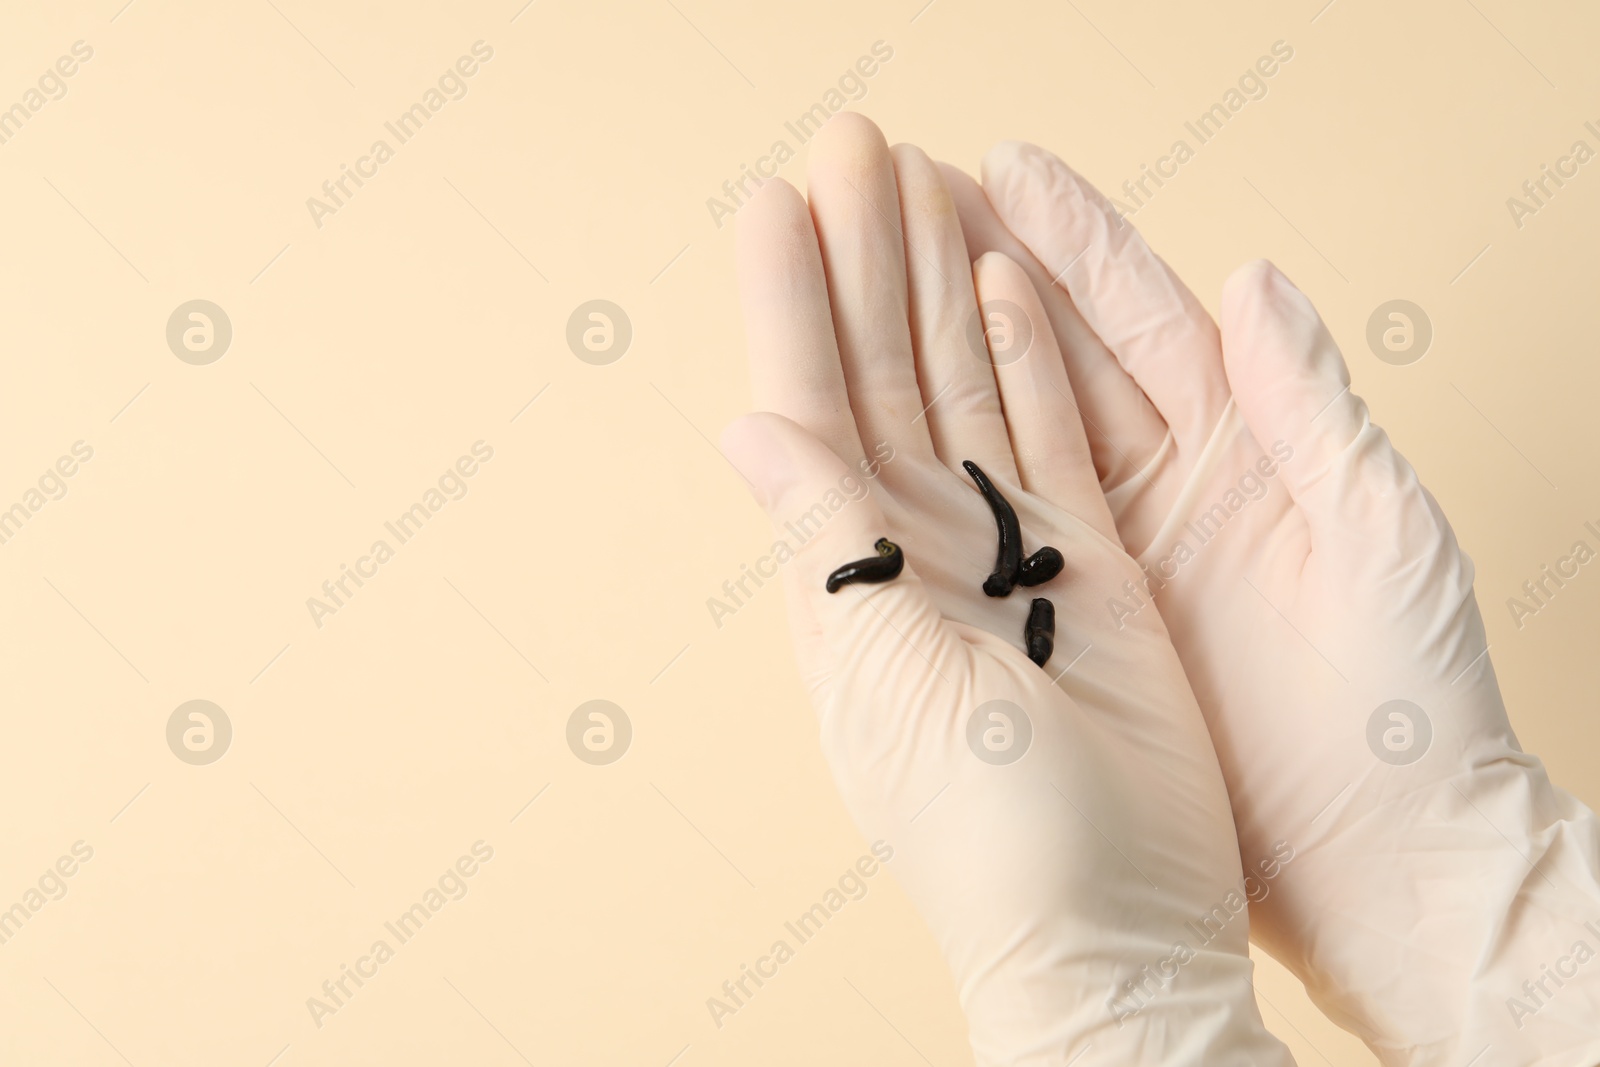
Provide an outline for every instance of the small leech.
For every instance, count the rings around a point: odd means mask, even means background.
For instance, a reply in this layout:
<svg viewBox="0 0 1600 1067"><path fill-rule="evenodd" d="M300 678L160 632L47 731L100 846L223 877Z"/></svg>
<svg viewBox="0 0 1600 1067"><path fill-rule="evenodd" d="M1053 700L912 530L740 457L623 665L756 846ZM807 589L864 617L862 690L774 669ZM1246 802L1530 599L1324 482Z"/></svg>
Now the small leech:
<svg viewBox="0 0 1600 1067"><path fill-rule="evenodd" d="M982 588L986 595L993 597L1007 597L1018 582L1022 566L1021 528L1019 519L1012 505L1007 501L977 464L969 460L963 462L963 467L972 479L992 510L998 527L998 549L995 570L984 582Z"/></svg>
<svg viewBox="0 0 1600 1067"><path fill-rule="evenodd" d="M1053 654L1053 641L1055 630L1055 610L1052 602L1045 598L1036 598L1032 602L1024 633L1027 654L1034 663L1043 668Z"/></svg>
<svg viewBox="0 0 1600 1067"><path fill-rule="evenodd" d="M971 461L964 461L963 466L991 507L1000 533L995 571L984 581L983 590L990 597L1006 597L1017 584L1027 587L1040 585L1058 576L1064 568L1064 558L1059 550L1046 545L1025 559L1022 554L1022 536L1020 522L1015 510L979 467Z"/></svg>
<svg viewBox="0 0 1600 1067"><path fill-rule="evenodd" d="M825 587L829 594L835 593L845 585L859 582L880 583L894 579L903 571L904 555L900 546L885 538L879 538L874 545L878 555L846 564L832 572L826 580Z"/></svg>
<svg viewBox="0 0 1600 1067"><path fill-rule="evenodd" d="M1027 587L1031 587L1043 584L1058 576L1064 568L1065 562L1062 553L1054 547L1045 546L1022 560L1017 584Z"/></svg>

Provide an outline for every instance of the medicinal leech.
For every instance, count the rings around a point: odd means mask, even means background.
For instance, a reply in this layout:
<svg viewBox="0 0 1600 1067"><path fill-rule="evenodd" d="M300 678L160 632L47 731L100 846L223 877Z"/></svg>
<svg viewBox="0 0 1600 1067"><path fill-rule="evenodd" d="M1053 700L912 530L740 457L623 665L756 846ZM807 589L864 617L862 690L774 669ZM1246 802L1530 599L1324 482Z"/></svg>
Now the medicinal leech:
<svg viewBox="0 0 1600 1067"><path fill-rule="evenodd" d="M1032 602L1024 633L1026 649L1030 659L1042 668L1052 655L1055 626L1055 610L1052 602L1045 598L1035 598Z"/></svg>
<svg viewBox="0 0 1600 1067"><path fill-rule="evenodd" d="M998 528L998 546L995 570L983 583L983 592L992 597L1006 597L1017 584L1027 587L1040 585L1059 575L1064 567L1064 556L1056 549L1047 545L1024 559L1022 552L1022 530L1016 511L982 470L973 461L964 461L963 466L989 504Z"/></svg>
<svg viewBox="0 0 1600 1067"><path fill-rule="evenodd" d="M882 583L893 579L903 571L904 555L901 547L886 538L879 538L874 545L877 555L843 565L831 573L826 580L825 587L829 594L835 593L845 585L859 582L866 583Z"/></svg>

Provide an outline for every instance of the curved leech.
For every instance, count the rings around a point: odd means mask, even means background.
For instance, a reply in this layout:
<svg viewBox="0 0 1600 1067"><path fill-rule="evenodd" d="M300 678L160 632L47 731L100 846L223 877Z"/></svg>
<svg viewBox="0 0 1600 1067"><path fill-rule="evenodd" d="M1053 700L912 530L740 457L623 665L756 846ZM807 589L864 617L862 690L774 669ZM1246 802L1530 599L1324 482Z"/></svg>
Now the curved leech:
<svg viewBox="0 0 1600 1067"><path fill-rule="evenodd" d="M1034 663L1043 668L1053 654L1053 641L1055 630L1055 610L1052 602L1045 598L1036 598L1032 602L1024 632L1027 654Z"/></svg>
<svg viewBox="0 0 1600 1067"><path fill-rule="evenodd" d="M1022 560L1017 584L1026 587L1038 586L1058 576L1064 568L1065 562L1062 553L1053 547L1046 545Z"/></svg>
<svg viewBox="0 0 1600 1067"><path fill-rule="evenodd" d="M859 582L870 583L879 583L891 580L902 572L904 564L904 555L901 547L885 538L879 538L874 545L878 555L846 564L833 571L826 580L825 587L829 594L835 593L845 585Z"/></svg>
<svg viewBox="0 0 1600 1067"><path fill-rule="evenodd" d="M963 467L977 486L992 510L998 527L998 549L995 570L983 583L983 591L990 597L1004 597L1009 595L1020 577L1022 565L1021 527L1016 511L978 466L970 460L963 462Z"/></svg>

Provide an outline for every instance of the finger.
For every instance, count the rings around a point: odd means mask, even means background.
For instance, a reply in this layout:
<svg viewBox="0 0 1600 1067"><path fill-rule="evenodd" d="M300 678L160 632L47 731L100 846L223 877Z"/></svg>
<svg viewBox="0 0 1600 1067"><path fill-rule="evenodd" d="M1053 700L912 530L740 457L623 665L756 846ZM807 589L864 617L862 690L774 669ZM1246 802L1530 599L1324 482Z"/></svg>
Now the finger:
<svg viewBox="0 0 1600 1067"><path fill-rule="evenodd" d="M938 170L924 152L908 144L891 148L899 192L908 280L911 337L924 411L918 416L927 425L935 453L953 471L960 473L962 461L971 460L998 477L1014 481L1016 472L974 292L971 267L958 218Z"/></svg>
<svg viewBox="0 0 1600 1067"><path fill-rule="evenodd" d="M841 362L860 440L870 449L887 442L897 454L935 458L925 421L917 418L923 405L916 377L908 320L908 292L899 205L892 160L881 132L868 119L846 111L833 117L813 139L808 174L808 198L819 239Z"/></svg>
<svg viewBox="0 0 1600 1067"><path fill-rule="evenodd" d="M1099 191L1054 156L1032 145L1004 141L985 155L983 188L999 216L1067 290L1082 316L1153 403L1183 449L1196 450L1209 438L1229 399L1216 326L1196 298Z"/></svg>
<svg viewBox="0 0 1600 1067"><path fill-rule="evenodd" d="M1391 558L1397 553L1415 558L1410 549L1450 530L1410 464L1393 447L1385 433L1372 422L1366 404L1351 391L1348 370L1334 340L1307 297L1268 261L1260 260L1238 269L1223 286L1222 334L1226 371L1242 416L1308 521L1313 552L1342 552L1356 559Z"/></svg>
<svg viewBox="0 0 1600 1067"><path fill-rule="evenodd" d="M1159 452L1168 429L1152 403L1082 317L1065 290L1054 284L1051 276L1032 253L1005 226L976 181L950 164L939 164L959 216L968 253L974 261L989 251L1002 252L1022 267L1034 285L1061 350L1103 488L1109 490L1133 478Z"/></svg>
<svg viewBox="0 0 1600 1067"><path fill-rule="evenodd" d="M1115 527L1097 476L1070 383L1050 325L1032 283L1021 266L999 252L989 252L974 267L978 295L983 303L1004 302L1016 306L1031 323L1032 343L1022 356L1007 360L996 356L994 372L998 382L1010 441L1023 488L1086 522L1115 542Z"/></svg>
<svg viewBox="0 0 1600 1067"><path fill-rule="evenodd" d="M784 414L817 435L831 450L853 464L863 457L836 343L820 251L809 211L802 196L784 180L769 180L742 210L737 223L737 261L755 407Z"/></svg>
<svg viewBox="0 0 1600 1067"><path fill-rule="evenodd" d="M881 508L870 492L852 496L846 487L863 485L843 462L805 429L778 415L758 412L735 421L724 432L721 446L751 485L754 495L786 538L798 539L795 530L805 531L806 538L786 565L790 595L802 599L820 631L834 683L852 685L852 693L870 706L874 694L898 693L901 701L951 678L964 658L963 643L939 614L909 559L897 576L881 583L855 583L827 592L828 576L842 566L858 560L882 558L874 546L891 532Z"/></svg>

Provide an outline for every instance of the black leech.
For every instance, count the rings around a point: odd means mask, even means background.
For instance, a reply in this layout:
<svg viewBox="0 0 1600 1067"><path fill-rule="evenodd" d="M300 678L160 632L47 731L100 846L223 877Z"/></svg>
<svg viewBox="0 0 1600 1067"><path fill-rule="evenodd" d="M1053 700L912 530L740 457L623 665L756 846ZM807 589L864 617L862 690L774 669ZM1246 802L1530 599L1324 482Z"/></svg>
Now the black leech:
<svg viewBox="0 0 1600 1067"><path fill-rule="evenodd" d="M1061 573L1064 568L1064 558L1061 552L1053 547L1045 546L1022 560L1018 584L1027 587L1037 586L1049 581Z"/></svg>
<svg viewBox="0 0 1600 1067"><path fill-rule="evenodd" d="M1028 657L1042 668L1050 658L1053 652L1053 641L1055 629L1055 610L1052 602L1044 598L1036 598L1032 602L1024 633Z"/></svg>
<svg viewBox="0 0 1600 1067"><path fill-rule="evenodd" d="M998 550L995 570L983 583L983 591L990 597L1007 597L1019 580L1022 564L1021 527L1015 510L977 465L971 461L964 461L963 466L991 507L998 527Z"/></svg>
<svg viewBox="0 0 1600 1067"><path fill-rule="evenodd" d="M902 571L904 563L903 551L898 545L885 538L879 538L874 545L878 555L846 564L832 572L828 577L825 584L826 591L832 595L845 585L858 582L879 583L888 581L898 576Z"/></svg>

